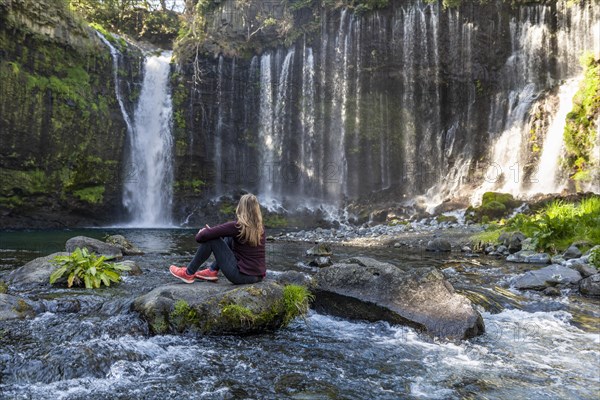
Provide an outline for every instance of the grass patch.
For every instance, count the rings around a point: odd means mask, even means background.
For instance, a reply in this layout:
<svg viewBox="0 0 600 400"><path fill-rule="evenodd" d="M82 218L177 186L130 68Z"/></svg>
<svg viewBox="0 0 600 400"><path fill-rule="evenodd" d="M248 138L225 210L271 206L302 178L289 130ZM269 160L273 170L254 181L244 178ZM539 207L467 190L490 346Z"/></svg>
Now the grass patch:
<svg viewBox="0 0 600 400"><path fill-rule="evenodd" d="M284 287L282 304L285 312L283 325L286 326L294 319L300 316L304 317L308 312L310 304L314 297L308 290L306 287L298 285L288 285Z"/></svg>
<svg viewBox="0 0 600 400"><path fill-rule="evenodd" d="M98 204L102 202L105 189L105 186L93 186L95 187L90 187L74 191L73 195L83 201L93 204Z"/></svg>
<svg viewBox="0 0 600 400"><path fill-rule="evenodd" d="M567 202L563 200L556 200L544 206L532 215L518 214L506 222L505 226L492 226L486 231L471 237L475 240L492 242L497 239L502 232L519 231L528 237L532 238L532 244L539 250L554 253L563 251L571 244L577 241L590 243L594 245L600 244L600 196L592 196L575 203Z"/></svg>

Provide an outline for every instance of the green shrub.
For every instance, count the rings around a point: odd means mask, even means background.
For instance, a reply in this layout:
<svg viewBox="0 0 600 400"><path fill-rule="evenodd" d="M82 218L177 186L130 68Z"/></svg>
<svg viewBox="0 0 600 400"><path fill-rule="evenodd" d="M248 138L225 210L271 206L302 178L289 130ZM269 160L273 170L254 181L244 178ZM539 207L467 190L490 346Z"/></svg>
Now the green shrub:
<svg viewBox="0 0 600 400"><path fill-rule="evenodd" d="M600 197L594 196L582 200L578 203L569 203L562 200L556 200L547 205L531 216L519 214L507 222L507 227L523 232L526 236L531 237L537 248L547 251L558 251L566 249L573 241L586 241L596 244L600 243Z"/></svg>
<svg viewBox="0 0 600 400"><path fill-rule="evenodd" d="M68 287L85 285L88 289L95 288L100 288L101 285L110 286L111 282L120 282L120 272L125 271L129 271L130 267L124 265L106 262L106 256L97 257L94 253L89 253L87 249L76 248L69 256L58 256L54 258L53 263L60 266L50 275L50 283L53 284L66 274Z"/></svg>
<svg viewBox="0 0 600 400"><path fill-rule="evenodd" d="M595 267L595 268L600 269L600 246L596 246L591 250L589 258L589 263Z"/></svg>

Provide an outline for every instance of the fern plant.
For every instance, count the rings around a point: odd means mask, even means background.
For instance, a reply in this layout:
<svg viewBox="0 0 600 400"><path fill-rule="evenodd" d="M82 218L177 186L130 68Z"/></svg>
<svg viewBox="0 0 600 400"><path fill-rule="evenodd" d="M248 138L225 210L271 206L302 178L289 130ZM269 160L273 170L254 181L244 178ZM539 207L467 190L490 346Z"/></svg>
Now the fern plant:
<svg viewBox="0 0 600 400"><path fill-rule="evenodd" d="M85 285L87 289L96 288L100 288L101 285L110 286L111 282L116 283L121 280L120 272L129 271L131 268L125 265L114 263L108 263L105 256L97 256L86 249L76 248L69 256L58 256L53 259L53 263L59 266L50 276L50 284L54 284L57 280L66 275L68 287Z"/></svg>

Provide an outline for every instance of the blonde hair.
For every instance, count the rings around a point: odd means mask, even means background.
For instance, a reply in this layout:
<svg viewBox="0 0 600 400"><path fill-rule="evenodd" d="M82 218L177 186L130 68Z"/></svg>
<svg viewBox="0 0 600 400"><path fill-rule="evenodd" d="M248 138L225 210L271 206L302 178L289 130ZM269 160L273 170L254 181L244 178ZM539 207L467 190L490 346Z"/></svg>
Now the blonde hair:
<svg viewBox="0 0 600 400"><path fill-rule="evenodd" d="M240 199L236 209L237 224L240 229L240 233L238 237L241 242L249 244L251 246L257 246L260 244L262 236L264 230L262 216L258 199L252 194L245 194Z"/></svg>

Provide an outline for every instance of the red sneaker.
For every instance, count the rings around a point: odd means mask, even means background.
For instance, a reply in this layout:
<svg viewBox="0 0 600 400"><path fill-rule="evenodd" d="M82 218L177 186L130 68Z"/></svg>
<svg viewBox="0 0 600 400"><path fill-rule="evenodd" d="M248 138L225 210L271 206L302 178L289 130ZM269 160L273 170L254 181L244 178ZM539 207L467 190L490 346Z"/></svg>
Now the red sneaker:
<svg viewBox="0 0 600 400"><path fill-rule="evenodd" d="M186 267L178 267L174 265L171 265L169 269L171 274L176 277L180 279L186 283L194 283L195 279L194 275L188 275L186 271Z"/></svg>
<svg viewBox="0 0 600 400"><path fill-rule="evenodd" d="M196 272L194 276L199 279L211 281L217 281L218 279L218 271L213 271L208 268L207 268L200 271Z"/></svg>

